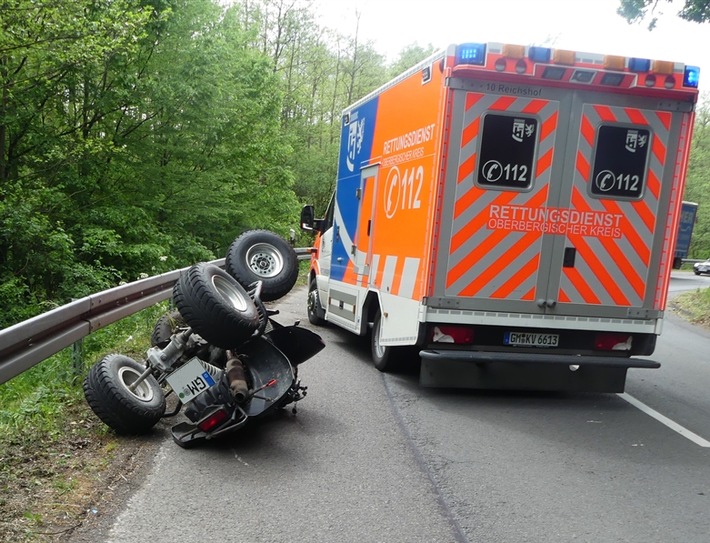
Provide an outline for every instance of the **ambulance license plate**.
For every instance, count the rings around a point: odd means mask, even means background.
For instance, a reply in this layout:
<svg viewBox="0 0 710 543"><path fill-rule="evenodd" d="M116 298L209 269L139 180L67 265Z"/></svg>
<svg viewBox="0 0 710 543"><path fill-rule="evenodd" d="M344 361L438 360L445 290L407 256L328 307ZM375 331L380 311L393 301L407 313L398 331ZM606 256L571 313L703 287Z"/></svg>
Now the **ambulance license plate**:
<svg viewBox="0 0 710 543"><path fill-rule="evenodd" d="M199 359L196 357L167 377L168 382L183 404L187 403L216 383L201 363Z"/></svg>
<svg viewBox="0 0 710 543"><path fill-rule="evenodd" d="M559 334L516 332L505 332L504 337L504 344L512 346L552 347L557 347L559 343Z"/></svg>

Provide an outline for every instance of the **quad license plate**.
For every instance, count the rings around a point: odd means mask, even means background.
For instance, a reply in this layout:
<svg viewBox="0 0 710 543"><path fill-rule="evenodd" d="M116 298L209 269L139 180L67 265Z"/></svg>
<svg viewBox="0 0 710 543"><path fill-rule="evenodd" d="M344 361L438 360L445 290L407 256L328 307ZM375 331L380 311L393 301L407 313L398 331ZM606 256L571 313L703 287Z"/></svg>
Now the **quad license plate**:
<svg viewBox="0 0 710 543"><path fill-rule="evenodd" d="M214 379L204 367L198 358L193 358L189 362L167 377L168 382L183 404L187 403L206 390L210 387L215 384Z"/></svg>
<svg viewBox="0 0 710 543"><path fill-rule="evenodd" d="M504 337L504 344L514 346L550 347L557 347L559 343L559 334L516 332L505 332Z"/></svg>

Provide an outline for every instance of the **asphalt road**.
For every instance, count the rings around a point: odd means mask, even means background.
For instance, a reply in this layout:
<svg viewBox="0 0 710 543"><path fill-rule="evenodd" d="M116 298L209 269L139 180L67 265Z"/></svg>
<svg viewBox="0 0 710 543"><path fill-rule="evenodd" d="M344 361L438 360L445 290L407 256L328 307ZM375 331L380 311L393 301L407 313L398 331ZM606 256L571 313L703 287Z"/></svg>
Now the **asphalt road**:
<svg viewBox="0 0 710 543"><path fill-rule="evenodd" d="M147 476L104 537L109 543L250 542L422 542L541 543L570 542L707 543L710 539L710 445L710 383L710 334L670 316L653 358L664 364L660 370L630 370L626 397L614 394L551 394L450 391L419 388L415 375L383 375L372 367L366 342L334 327L318 328L328 347L301 367L301 379L310 389L296 416L288 414L197 450L182 450L166 437ZM304 317L305 290L296 290L278 304L284 324ZM670 293L710 285L710 278L674 273Z"/></svg>

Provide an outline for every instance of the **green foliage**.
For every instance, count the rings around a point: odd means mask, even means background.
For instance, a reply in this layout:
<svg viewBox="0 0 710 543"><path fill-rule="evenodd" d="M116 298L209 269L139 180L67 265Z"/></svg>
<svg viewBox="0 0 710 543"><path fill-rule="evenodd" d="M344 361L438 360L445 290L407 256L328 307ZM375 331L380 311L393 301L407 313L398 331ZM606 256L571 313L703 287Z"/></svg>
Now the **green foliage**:
<svg viewBox="0 0 710 543"><path fill-rule="evenodd" d="M109 352L120 352L141 361L149 345L150 335L157 318L167 310L166 304L159 304L113 324L85 338L81 345L81 363L77 365L72 347L64 350L0 386L0 435L15 435L19 429L26 433L44 433L50 436L61 430L72 407L84 400L80 385L89 367Z"/></svg>
<svg viewBox="0 0 710 543"><path fill-rule="evenodd" d="M134 0L54 2L47 0L17 0L0 4L0 305L0 327L10 325L47 309L130 280L221 256L235 237L248 228L267 228L284 235L296 228L301 204L309 202L324 210L332 192L337 163L341 110L431 52L431 46L409 45L391 67L369 42L317 26L310 1L242 0L225 7L214 0Z"/></svg>
<svg viewBox="0 0 710 543"><path fill-rule="evenodd" d="M710 289L704 288L693 291L686 292L674 298L671 304L672 308L681 312L684 318L697 325L707 327L710 323Z"/></svg>
<svg viewBox="0 0 710 543"><path fill-rule="evenodd" d="M710 111L707 100L704 100L697 114L691 147L691 151L684 195L684 200L698 203L697 217L691 241L689 258L702 259L710 257Z"/></svg>
<svg viewBox="0 0 710 543"><path fill-rule="evenodd" d="M416 42L405 47L400 53L398 57L389 69L390 77L395 77L400 74L419 63L421 61L432 55L435 51L433 45L429 44L425 47L421 46Z"/></svg>
<svg viewBox="0 0 710 543"><path fill-rule="evenodd" d="M660 0L620 0L620 5L616 12L623 17L630 23L637 23L643 21L648 21L648 27L650 31L657 25L658 15L662 14L659 4L661 4ZM688 21L702 23L710 20L710 0L684 0L682 3L682 8L676 12L677 16ZM669 5L673 4L673 0L665 0L665 4Z"/></svg>

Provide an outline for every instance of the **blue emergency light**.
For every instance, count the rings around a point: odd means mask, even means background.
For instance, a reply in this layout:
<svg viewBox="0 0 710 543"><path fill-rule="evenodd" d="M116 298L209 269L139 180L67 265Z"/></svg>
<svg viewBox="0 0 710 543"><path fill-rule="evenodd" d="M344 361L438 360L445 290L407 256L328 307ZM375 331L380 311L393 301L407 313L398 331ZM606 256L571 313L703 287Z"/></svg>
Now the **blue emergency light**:
<svg viewBox="0 0 710 543"><path fill-rule="evenodd" d="M700 67L692 66L686 66L684 71L683 86L693 88L698 88L699 76Z"/></svg>
<svg viewBox="0 0 710 543"><path fill-rule="evenodd" d="M651 68L651 60L643 58L630 58L628 63L628 67L630 71L640 73L649 72Z"/></svg>
<svg viewBox="0 0 710 543"><path fill-rule="evenodd" d="M462 44L457 47L456 54L456 64L462 64L485 65L486 49L486 45L477 43L469 43L465 44Z"/></svg>
<svg viewBox="0 0 710 543"><path fill-rule="evenodd" d="M534 62L545 63L549 63L551 58L552 51L550 48L538 46L530 46L528 50L528 56L530 60Z"/></svg>

